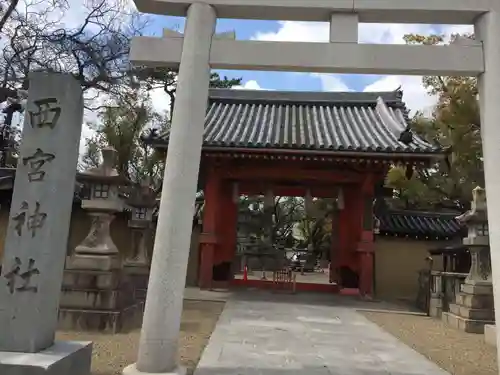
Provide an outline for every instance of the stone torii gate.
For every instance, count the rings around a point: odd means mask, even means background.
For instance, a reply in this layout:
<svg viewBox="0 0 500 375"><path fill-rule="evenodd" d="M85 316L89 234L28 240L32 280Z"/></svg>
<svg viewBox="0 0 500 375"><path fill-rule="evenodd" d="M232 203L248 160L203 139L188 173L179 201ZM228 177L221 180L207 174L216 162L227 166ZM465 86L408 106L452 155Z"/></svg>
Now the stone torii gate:
<svg viewBox="0 0 500 375"><path fill-rule="evenodd" d="M134 0L140 12L187 17L184 35L168 31L163 38L137 37L132 41L130 60L138 65L179 68L178 85L162 193L159 218L137 363L125 369L123 374L176 374L183 371L177 365L177 345L199 167L210 76L210 69L219 69L369 74L438 75L478 76L479 93L488 203L496 318L500 320L500 263L500 195L495 193L500 189L500 177L495 164L500 158L500 109L498 102L500 95L500 3L496 0L179 0ZM313 21L329 21L331 26L330 43L314 43L245 41L214 37L217 18ZM378 23L465 24L475 26L476 41L460 40L450 46L422 46L358 44L358 22Z"/></svg>

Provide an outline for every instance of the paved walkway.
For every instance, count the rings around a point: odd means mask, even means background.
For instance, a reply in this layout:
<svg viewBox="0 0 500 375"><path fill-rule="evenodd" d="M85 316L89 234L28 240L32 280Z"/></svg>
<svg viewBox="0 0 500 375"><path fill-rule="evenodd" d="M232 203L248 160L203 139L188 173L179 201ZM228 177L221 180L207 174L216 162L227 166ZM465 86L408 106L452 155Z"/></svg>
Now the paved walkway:
<svg viewBox="0 0 500 375"><path fill-rule="evenodd" d="M316 300L303 301L271 294L266 295L252 296L235 295L227 304L198 365L194 375L449 375L449 374L378 327L356 312L357 305L340 306L338 302L325 304L324 301Z"/></svg>

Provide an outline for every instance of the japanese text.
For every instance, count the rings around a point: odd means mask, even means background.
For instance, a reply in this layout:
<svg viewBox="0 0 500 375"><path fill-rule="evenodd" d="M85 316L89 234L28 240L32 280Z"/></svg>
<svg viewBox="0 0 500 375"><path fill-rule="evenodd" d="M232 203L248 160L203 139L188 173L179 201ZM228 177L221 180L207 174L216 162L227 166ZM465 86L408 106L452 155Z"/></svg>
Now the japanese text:
<svg viewBox="0 0 500 375"><path fill-rule="evenodd" d="M52 129L56 126L61 114L61 109L58 105L58 102L56 98L48 98L34 101L34 104L38 107L38 111L29 111L31 126L40 128L48 126Z"/></svg>
<svg viewBox="0 0 500 375"><path fill-rule="evenodd" d="M18 236L22 236L22 231L25 224L28 230L31 231L31 236L35 237L37 229L43 227L45 223L47 217L47 213L40 212L40 203L38 202L35 203L35 209L31 215L29 212L29 206L27 202L23 201L20 208L20 212L11 218L16 222L15 226L15 230Z"/></svg>
<svg viewBox="0 0 500 375"><path fill-rule="evenodd" d="M7 281L7 287L9 288L9 292L12 294L16 291L28 291L32 292L37 293L38 289L37 287L31 285L31 279L33 275L39 275L40 273L38 269L34 267L35 265L35 260L30 258L27 266L26 271L22 272L22 263L19 257L14 257L14 263L9 272L5 273L4 277Z"/></svg>
<svg viewBox="0 0 500 375"><path fill-rule="evenodd" d="M53 154L43 152L40 148L37 148L35 152L32 156L22 158L23 165L29 165L30 171L28 175L29 182L38 181L43 181L46 173L45 171L41 170L45 163L50 162L55 159L55 155Z"/></svg>

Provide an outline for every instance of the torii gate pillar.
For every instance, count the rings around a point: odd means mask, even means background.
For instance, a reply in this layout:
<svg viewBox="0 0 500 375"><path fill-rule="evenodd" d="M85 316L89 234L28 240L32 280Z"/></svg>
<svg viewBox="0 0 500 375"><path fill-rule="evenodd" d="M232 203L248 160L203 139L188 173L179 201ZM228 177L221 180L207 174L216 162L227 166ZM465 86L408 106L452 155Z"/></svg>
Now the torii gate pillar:
<svg viewBox="0 0 500 375"><path fill-rule="evenodd" d="M210 78L210 68L209 61L212 38L215 32L216 18L215 10L209 5L195 2L188 9L177 87L175 106L173 116L162 190L159 215L155 240L137 362L124 370L123 374L178 374L186 372L177 364L178 340L183 304L183 298L190 243L204 127L204 123Z"/></svg>
<svg viewBox="0 0 500 375"><path fill-rule="evenodd" d="M478 83L482 141L486 191L488 203L488 219L490 242L495 314L497 329L497 344L498 358L500 358L500 333L498 325L500 324L500 174L498 168L498 162L500 158L500 109L498 104L500 97L500 43L498 39L500 32L500 5L498 9L489 12L478 18L475 27L475 38L483 43L485 71L478 76Z"/></svg>

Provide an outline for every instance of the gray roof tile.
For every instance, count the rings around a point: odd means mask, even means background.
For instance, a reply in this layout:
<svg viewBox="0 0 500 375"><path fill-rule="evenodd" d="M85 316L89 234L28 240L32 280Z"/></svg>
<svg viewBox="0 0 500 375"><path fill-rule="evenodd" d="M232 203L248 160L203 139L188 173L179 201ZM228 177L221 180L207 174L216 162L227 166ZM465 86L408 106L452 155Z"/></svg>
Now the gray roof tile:
<svg viewBox="0 0 500 375"><path fill-rule="evenodd" d="M458 222L455 218L458 214L450 214L430 212L408 211L400 210L402 211L389 211L382 214L376 215L380 222L380 233L385 234L403 236L427 237L432 239L439 238L459 238L466 235L466 228Z"/></svg>
<svg viewBox="0 0 500 375"><path fill-rule="evenodd" d="M402 153L441 153L442 149L426 142L414 134L412 143L406 145L398 139L407 126L407 112L399 91L378 93L335 92L331 93L261 91L217 89L211 89L208 109L205 121L204 147L256 149L257 148L367 152ZM154 143L164 143L168 137L168 133L160 135Z"/></svg>

